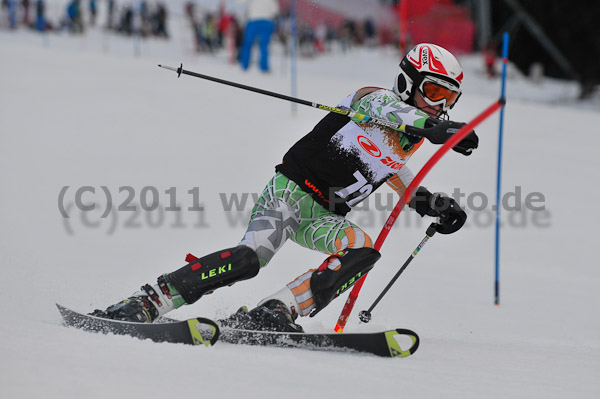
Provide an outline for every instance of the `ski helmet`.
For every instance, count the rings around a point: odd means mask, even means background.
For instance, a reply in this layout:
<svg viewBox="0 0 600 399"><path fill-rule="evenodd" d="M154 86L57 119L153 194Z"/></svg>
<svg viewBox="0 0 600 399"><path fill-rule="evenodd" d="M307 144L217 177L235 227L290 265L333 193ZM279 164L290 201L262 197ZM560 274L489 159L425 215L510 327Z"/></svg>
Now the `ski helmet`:
<svg viewBox="0 0 600 399"><path fill-rule="evenodd" d="M423 43L416 46L402 58L394 86L395 93L399 95L402 100L414 106L414 96L418 90L427 104L431 106L442 105L442 113L445 114L454 106L461 94L460 88L463 77L463 71L456 58L447 50L437 45L428 43Z"/></svg>

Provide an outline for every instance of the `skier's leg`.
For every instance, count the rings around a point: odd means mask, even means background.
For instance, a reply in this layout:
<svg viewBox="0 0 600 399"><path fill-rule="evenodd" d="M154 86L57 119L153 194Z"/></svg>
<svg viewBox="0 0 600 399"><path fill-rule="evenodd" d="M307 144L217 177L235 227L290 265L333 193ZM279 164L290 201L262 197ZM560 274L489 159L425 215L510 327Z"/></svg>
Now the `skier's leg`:
<svg viewBox="0 0 600 399"><path fill-rule="evenodd" d="M295 183L282 174L278 172L267 186L254 208L250 224L246 233L240 244L252 248L258 255L262 267L269 262L275 253L289 237L294 237L303 224L307 224L313 221L315 214L312 209L322 209L312 198ZM294 296L288 288L288 297L278 295L265 299L255 308L249 311L244 307L228 319L220 320L221 324L246 329L271 330L293 332L302 331L302 327L293 322L297 318Z"/></svg>
<svg viewBox="0 0 600 399"><path fill-rule="evenodd" d="M259 36L259 42L260 56L259 65L260 69L264 72L268 72L270 70L269 65L269 45L274 29L274 25L272 21L264 20L260 22L261 24Z"/></svg>
<svg viewBox="0 0 600 399"><path fill-rule="evenodd" d="M310 269L276 293L262 300L259 305L274 299L284 302L294 317L317 313L330 303L333 299L345 291L372 268L380 256L379 252L372 248L372 241L364 231L341 216L329 213L311 223L305 228L301 228L292 239L301 245L312 249L331 254L317 269Z"/></svg>
<svg viewBox="0 0 600 399"><path fill-rule="evenodd" d="M278 173L268 184L253 210L247 231L243 239L237 247L222 250L192 261L174 272L160 276L154 286L147 284L130 297L102 311L93 312L98 316L130 321L151 322L168 312L185 304L191 304L207 293L224 286L256 276L260 268L266 265L277 251L299 226L296 208L285 201L298 197L294 192L295 184L282 175Z"/></svg>
<svg viewBox="0 0 600 399"><path fill-rule="evenodd" d="M252 48L254 44L256 37L256 24L254 21L250 21L246 26L244 33L241 47L240 52L240 62L241 66L244 70L248 69L250 64L252 52Z"/></svg>
<svg viewBox="0 0 600 399"><path fill-rule="evenodd" d="M280 173L276 173L266 186L253 209L247 230L239 244L253 249L258 256L261 268L265 266L288 239L293 236L300 226L299 217L300 213L298 199L307 195L292 181Z"/></svg>
<svg viewBox="0 0 600 399"><path fill-rule="evenodd" d="M238 246L213 253L192 261L174 272L159 276L155 285L145 284L140 290L128 298L109 307L104 311L96 310L93 315L115 319L148 323L169 312L184 305L193 303L205 294L223 286L230 285L235 282L252 278L257 274L260 268L258 258L252 249L245 246Z"/></svg>
<svg viewBox="0 0 600 399"><path fill-rule="evenodd" d="M286 202L280 195L290 181L282 175L276 175L270 181L253 209L246 233L237 247L223 250L193 261L175 272L164 275L165 282L179 293L188 305L193 303L206 293L227 285L254 277L258 274L260 268L265 266L299 226L297 212L294 207Z"/></svg>

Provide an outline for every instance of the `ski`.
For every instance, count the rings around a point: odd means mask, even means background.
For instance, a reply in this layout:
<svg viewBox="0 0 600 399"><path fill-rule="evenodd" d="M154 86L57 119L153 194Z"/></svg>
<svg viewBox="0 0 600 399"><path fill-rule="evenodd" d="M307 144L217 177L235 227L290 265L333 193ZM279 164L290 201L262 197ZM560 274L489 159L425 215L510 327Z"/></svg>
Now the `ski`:
<svg viewBox="0 0 600 399"><path fill-rule="evenodd" d="M415 353L419 345L419 337L414 331L403 329L397 329L379 332L369 333L296 333L265 331L245 330L226 327L221 327L221 334L219 339L224 342L236 344L276 347L296 348L321 351L344 352L362 352L384 357L406 357ZM407 337L411 344L408 348L402 348L396 337Z"/></svg>
<svg viewBox="0 0 600 399"><path fill-rule="evenodd" d="M218 323L209 319L200 317L181 321L165 318L161 321L150 324L113 320L80 313L57 304L58 309L64 321L65 325L82 329L87 331L131 336L141 339L150 339L155 342L164 342L212 346L219 340L232 344L293 348L322 351L367 353L384 357L405 357L413 354L419 346L419 337L414 331L403 329L396 329L371 333L298 333L246 330L223 326L219 327ZM398 337L403 337L410 342L410 346L398 343Z"/></svg>
<svg viewBox="0 0 600 399"><path fill-rule="evenodd" d="M183 321L173 321L165 323L158 323L150 324L130 322L102 318L77 312L57 304L56 305L66 325L82 329L88 331L104 333L105 334L110 333L118 335L126 335L142 339L149 339L155 342L164 342L211 346L215 344L219 337L220 331L216 322L205 318L196 318Z"/></svg>

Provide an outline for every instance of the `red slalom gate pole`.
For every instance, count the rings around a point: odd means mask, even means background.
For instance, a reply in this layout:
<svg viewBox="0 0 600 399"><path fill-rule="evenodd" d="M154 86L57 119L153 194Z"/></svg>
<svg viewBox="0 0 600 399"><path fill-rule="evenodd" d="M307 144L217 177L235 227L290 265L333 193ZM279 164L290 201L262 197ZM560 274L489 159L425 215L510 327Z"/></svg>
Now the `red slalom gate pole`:
<svg viewBox="0 0 600 399"><path fill-rule="evenodd" d="M505 99L499 99L485 110L464 126L445 143L440 148L428 161L417 174L400 199L389 216L374 245L374 249L379 251L402 210L407 203L411 193L418 188L421 182L437 162L452 148L468 135L477 126L503 106ZM337 332L342 333L368 273L367 273L355 284L347 299L334 329Z"/></svg>

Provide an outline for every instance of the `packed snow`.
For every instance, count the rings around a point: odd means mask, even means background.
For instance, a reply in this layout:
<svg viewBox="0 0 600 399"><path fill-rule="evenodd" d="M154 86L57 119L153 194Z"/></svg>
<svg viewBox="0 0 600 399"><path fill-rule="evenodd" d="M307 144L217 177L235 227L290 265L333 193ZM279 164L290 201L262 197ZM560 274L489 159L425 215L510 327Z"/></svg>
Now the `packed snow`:
<svg viewBox="0 0 600 399"><path fill-rule="evenodd" d="M577 103L574 84L548 80L537 86L509 67L502 185L509 209L521 204L521 211L502 210L501 251L501 306L494 306L494 231L492 205L495 198L499 114L477 127L481 147L469 158L450 151L422 182L432 191L460 192L470 217L467 225L457 234L434 236L378 305L369 324L359 323L356 314L369 306L421 240L429 221L420 221L414 212L404 212L382 248L382 257L366 281L345 332L372 331L400 327L417 331L422 345L411 358L387 359L366 355L218 344L211 348L155 343L127 337L88 333L62 326L55 302L85 312L113 304L162 274L183 266L188 251L198 256L236 245L242 236L254 193L261 192L286 150L312 127L325 113L279 100L160 69L157 64L176 66L290 95L290 61L274 46L271 75L260 74L256 68L244 73L223 54L194 54L184 26L175 27L172 41L137 41L94 30L79 38L65 33L45 36L26 31L0 32L0 199L0 260L2 268L0 343L0 391L2 398L131 398L135 397L294 398L600 398L600 327L598 291L600 272L597 262L597 179L600 115L597 102ZM391 48L337 52L298 61L298 97L333 106L351 92L366 85L391 87L397 67L398 53ZM174 318L226 316L242 305L252 306L309 268L319 265L324 257L289 242L256 278L222 289L172 313ZM468 121L499 98L500 80L486 78L480 55L461 57L465 72L464 94L451 114L453 120ZM368 208L348 215L375 239L397 198L383 187L377 203L372 197ZM317 316L300 320L306 331L332 331L345 298L339 298ZM438 147L425 143L407 165L416 173ZM80 205L97 204L96 210L80 211L75 203L77 190L82 188ZM108 191L114 206L105 216ZM137 211L116 210L120 205L136 206ZM160 203L156 211L149 210L155 195ZM164 210L179 204L181 211Z"/></svg>

